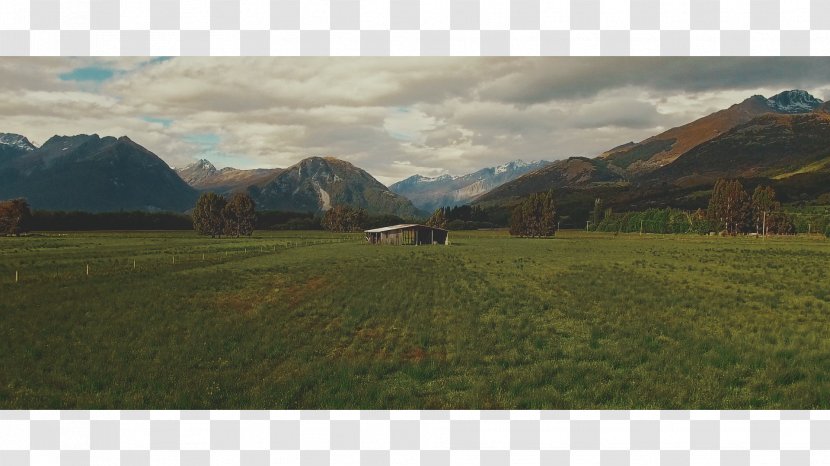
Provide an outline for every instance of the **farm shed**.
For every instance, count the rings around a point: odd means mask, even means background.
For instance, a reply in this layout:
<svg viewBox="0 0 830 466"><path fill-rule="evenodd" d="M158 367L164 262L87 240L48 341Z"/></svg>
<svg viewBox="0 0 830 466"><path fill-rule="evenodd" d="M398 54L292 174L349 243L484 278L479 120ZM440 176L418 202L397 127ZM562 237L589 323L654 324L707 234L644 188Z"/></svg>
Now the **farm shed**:
<svg viewBox="0 0 830 466"><path fill-rule="evenodd" d="M366 239L371 244L415 245L428 244L448 244L448 230L417 224L400 224L397 225L367 230L365 230Z"/></svg>

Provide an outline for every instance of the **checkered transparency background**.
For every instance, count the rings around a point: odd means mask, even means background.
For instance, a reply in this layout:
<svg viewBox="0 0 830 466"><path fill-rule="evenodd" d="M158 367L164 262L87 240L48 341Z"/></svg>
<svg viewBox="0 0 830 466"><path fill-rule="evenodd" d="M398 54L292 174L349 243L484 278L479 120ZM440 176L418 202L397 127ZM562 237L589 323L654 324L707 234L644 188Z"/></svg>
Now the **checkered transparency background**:
<svg viewBox="0 0 830 466"><path fill-rule="evenodd" d="M54 464L69 465L270 465L424 465L428 466L457 465L693 465L830 465L830 411L355 411L4 411L0 423L0 463L4 466Z"/></svg>
<svg viewBox="0 0 830 466"><path fill-rule="evenodd" d="M830 0L273 0L1 0L0 11L0 55L422 55L830 55Z"/></svg>
<svg viewBox="0 0 830 466"><path fill-rule="evenodd" d="M319 55L830 55L830 0L204 0L1 0L0 5L0 55ZM830 465L830 411L72 411L0 411L0 466L49 464L76 465L235 465L467 465L547 464L556 465Z"/></svg>

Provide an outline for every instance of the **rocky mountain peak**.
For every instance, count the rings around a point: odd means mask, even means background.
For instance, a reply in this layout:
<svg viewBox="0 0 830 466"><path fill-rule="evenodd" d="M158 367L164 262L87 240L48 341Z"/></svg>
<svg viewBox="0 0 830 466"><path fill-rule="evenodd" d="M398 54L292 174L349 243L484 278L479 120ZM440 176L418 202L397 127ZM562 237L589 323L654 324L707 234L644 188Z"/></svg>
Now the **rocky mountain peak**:
<svg viewBox="0 0 830 466"><path fill-rule="evenodd" d="M768 99L766 103L771 108L777 112L786 114L803 113L807 113L812 111L819 107L824 101L816 98L807 92L802 90L788 90L780 93Z"/></svg>
<svg viewBox="0 0 830 466"><path fill-rule="evenodd" d="M31 151L37 148L24 136L18 134L8 133L0 133L0 145L10 146L15 148L26 152Z"/></svg>

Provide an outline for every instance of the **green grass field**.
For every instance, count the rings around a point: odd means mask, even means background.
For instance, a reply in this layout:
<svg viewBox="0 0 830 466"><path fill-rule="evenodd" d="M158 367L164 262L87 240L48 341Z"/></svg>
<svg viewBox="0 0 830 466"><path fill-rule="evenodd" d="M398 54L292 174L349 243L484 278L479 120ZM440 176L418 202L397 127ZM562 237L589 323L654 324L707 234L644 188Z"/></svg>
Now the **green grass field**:
<svg viewBox="0 0 830 466"><path fill-rule="evenodd" d="M451 246L368 246L359 235L338 235L321 232L273 233L257 232L253 238L212 240L187 232L88 233L0 239L0 409L19 408L256 408L378 408L607 408L753 408L828 409L830 401L830 240L819 238L734 238L562 232L555 240L512 239L502 232L450 233Z"/></svg>

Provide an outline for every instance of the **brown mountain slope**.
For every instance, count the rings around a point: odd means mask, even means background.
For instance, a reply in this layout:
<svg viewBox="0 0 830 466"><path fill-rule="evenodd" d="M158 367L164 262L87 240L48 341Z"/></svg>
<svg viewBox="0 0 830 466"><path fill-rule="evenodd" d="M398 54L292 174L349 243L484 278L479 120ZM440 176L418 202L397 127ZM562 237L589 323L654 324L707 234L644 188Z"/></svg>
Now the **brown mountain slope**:
<svg viewBox="0 0 830 466"><path fill-rule="evenodd" d="M245 191L250 186L262 186L279 174L283 170L278 168L270 169L239 169L228 167L221 169L217 169L207 160L203 159L176 171L180 177L191 186L201 191L211 191L225 194L240 191Z"/></svg>
<svg viewBox="0 0 830 466"><path fill-rule="evenodd" d="M668 182L678 186L709 185L719 178L739 177L744 178L784 178L798 174L822 170L830 156L830 113L816 111L808 114L792 114L788 115L770 114L763 115L736 127L718 137L696 147L679 157L674 162L651 173L642 179L642 183L659 182Z"/></svg>
<svg viewBox="0 0 830 466"><path fill-rule="evenodd" d="M605 160L597 158L572 157L568 159L553 162L546 166L522 176L511 182L506 183L479 197L474 202L483 203L504 198L520 197L548 189L571 188L590 188L588 187L624 182L623 178L613 170L609 168L609 164Z"/></svg>
<svg viewBox="0 0 830 466"><path fill-rule="evenodd" d="M768 106L766 97L756 95L730 107L681 126L673 128L635 144L622 146L617 150L612 150L600 156L635 175L649 172L671 163L682 154L696 146L720 135L739 124L746 123L757 116L774 111Z"/></svg>

